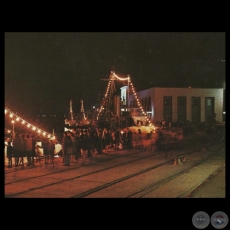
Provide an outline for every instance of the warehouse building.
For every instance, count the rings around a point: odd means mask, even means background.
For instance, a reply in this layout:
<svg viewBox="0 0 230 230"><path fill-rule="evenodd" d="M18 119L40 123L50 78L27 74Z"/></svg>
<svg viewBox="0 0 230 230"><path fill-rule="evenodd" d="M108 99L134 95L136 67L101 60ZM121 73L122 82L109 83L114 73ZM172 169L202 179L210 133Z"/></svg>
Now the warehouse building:
<svg viewBox="0 0 230 230"><path fill-rule="evenodd" d="M143 114L143 110L146 112L147 116L150 121L155 123L160 122L163 120L166 122L166 125L170 125L173 123L181 123L188 122L197 123L204 122L210 124L215 121L219 122L223 122L224 116L223 117L224 109L224 88L173 88L155 87L147 89L137 92L133 93L131 89L128 93L128 86L121 87L121 101L123 105L127 104L127 109L130 111L136 125L140 124L145 125L146 121L146 117L140 115Z"/></svg>

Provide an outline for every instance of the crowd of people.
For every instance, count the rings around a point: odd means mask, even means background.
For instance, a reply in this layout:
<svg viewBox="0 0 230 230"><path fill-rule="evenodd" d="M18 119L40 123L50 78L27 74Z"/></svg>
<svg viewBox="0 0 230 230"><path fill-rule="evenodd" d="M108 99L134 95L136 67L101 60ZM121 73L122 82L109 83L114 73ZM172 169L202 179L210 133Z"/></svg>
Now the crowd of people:
<svg viewBox="0 0 230 230"><path fill-rule="evenodd" d="M131 137L132 132L125 132L121 136L121 132L117 129L110 129L106 128L102 129L94 128L89 128L85 129L78 129L64 132L62 140L62 148L63 162L65 166L69 166L71 162L76 163L80 157L90 157L94 154L101 154L109 151L110 150L120 149L122 144L123 148L131 148L131 141L132 135Z"/></svg>
<svg viewBox="0 0 230 230"><path fill-rule="evenodd" d="M48 162L53 163L54 156L55 142L54 140L50 139L47 137L40 135L34 137L29 133L22 133L20 134L16 132L12 133L11 137L7 137L5 140L5 147L7 148L8 168L12 168L12 160L14 157L15 163L15 167L24 166L25 162L24 163L24 158L26 158L27 162L27 166L33 165L35 164L35 160L38 154L38 148L43 148L45 163L47 164ZM42 146L38 146L37 142L43 143L42 144Z"/></svg>
<svg viewBox="0 0 230 230"><path fill-rule="evenodd" d="M155 144L155 140L153 137L153 133L151 132L147 134L142 134L141 129L138 129L138 132L132 132L128 127L123 130L117 129L111 128L113 129L105 128L101 129L97 128L88 128L86 129L78 129L64 132L62 140L62 154L64 166L69 166L71 162L76 163L79 158L84 157L82 158L90 157L95 154L100 154L108 152L112 150L125 149L133 149L131 148L140 149L146 149L150 150Z"/></svg>
<svg viewBox="0 0 230 230"><path fill-rule="evenodd" d="M78 128L74 130L64 132L61 141L61 156L63 160L64 166L68 166L72 163L77 163L79 158L88 158L95 154L100 154L108 152L112 150L139 148L139 149L144 148L149 139L152 144L152 132L146 135L142 134L139 128L137 133L133 132L128 128L122 130L105 128L102 129L89 127L85 129L80 129ZM34 137L28 133L24 134L14 133L5 143L7 148L8 168L12 167L12 158L15 157L15 167L22 166L24 165L23 157L26 157L28 166L34 165L36 159L38 154L40 149L43 149L44 160L45 164L54 164L54 159L55 145L59 142L41 135Z"/></svg>

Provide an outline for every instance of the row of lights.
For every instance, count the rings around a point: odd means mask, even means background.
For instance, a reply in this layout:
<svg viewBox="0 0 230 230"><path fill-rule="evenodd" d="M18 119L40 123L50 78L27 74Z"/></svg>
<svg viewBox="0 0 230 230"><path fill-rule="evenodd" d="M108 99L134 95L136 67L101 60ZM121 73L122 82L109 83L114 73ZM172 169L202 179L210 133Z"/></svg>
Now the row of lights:
<svg viewBox="0 0 230 230"><path fill-rule="evenodd" d="M154 125L152 124L148 117L146 112L144 110L140 103L139 98L138 100L137 95L132 82L130 80L130 84L132 91L133 94L135 99L138 106L145 118L146 118L147 122L149 122L149 126L150 126L155 129Z"/></svg>
<svg viewBox="0 0 230 230"><path fill-rule="evenodd" d="M27 126L27 128L31 128L33 131L37 131L38 134L42 134L43 136L47 136L49 138L55 139L55 136L47 132L42 130L34 125L31 124L20 117L16 114L11 111L7 108L5 108L5 114L9 114L9 117L12 118L11 122L13 126L13 133L14 131L14 126L15 122L22 122L20 123Z"/></svg>
<svg viewBox="0 0 230 230"><path fill-rule="evenodd" d="M111 79L108 83L107 89L105 94L104 98L107 98L108 95L111 82ZM98 113L97 118L98 121L100 115L102 111L103 109L104 111L104 108L102 104L101 106Z"/></svg>

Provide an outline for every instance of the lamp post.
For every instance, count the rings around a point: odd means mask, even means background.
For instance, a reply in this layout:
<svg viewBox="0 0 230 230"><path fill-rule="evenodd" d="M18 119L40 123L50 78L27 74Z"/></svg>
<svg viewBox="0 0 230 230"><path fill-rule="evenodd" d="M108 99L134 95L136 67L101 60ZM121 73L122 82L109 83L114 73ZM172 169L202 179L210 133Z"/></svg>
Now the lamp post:
<svg viewBox="0 0 230 230"><path fill-rule="evenodd" d="M128 75L128 88L127 101L127 107L129 111L129 87L130 75Z"/></svg>

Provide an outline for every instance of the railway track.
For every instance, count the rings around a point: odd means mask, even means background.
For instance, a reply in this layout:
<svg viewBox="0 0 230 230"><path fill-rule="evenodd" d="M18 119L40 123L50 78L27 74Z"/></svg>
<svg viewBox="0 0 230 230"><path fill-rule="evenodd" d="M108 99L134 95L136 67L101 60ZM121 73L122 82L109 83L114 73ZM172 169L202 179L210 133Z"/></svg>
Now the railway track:
<svg viewBox="0 0 230 230"><path fill-rule="evenodd" d="M94 197L95 194L100 197L100 192L107 189L120 184L129 183L128 181L138 177L138 176L147 174L152 171L159 169L168 165L173 165L174 158L179 155L177 150L165 161L163 152L155 152L153 153L149 152L137 151L120 156L110 157L103 160L79 167L79 166L52 172L42 174L25 178L19 178L5 183L5 191L7 191L7 187L15 187L16 185L21 186L32 183L32 187L26 185L24 190L16 191L12 191L5 197L23 197L32 196L42 190L52 190L59 186L65 186L66 188L72 185L77 185L78 189L67 196L71 198L90 197ZM205 161L205 159L201 159L195 163L198 165L193 165L188 168L167 177L144 188L140 189L125 195L121 194L121 197L142 197L152 191L158 186L158 187L172 180L190 170ZM100 177L99 175L113 175L115 171L121 172L126 168L132 168L138 162L146 167L141 167L137 169L132 173L126 173L123 177L118 174L107 182L97 181L91 178ZM81 189L78 185L85 183L89 180L91 185L86 188L83 186ZM207 153L208 157L217 154L222 150L217 150ZM198 150L196 149L191 150L185 154L189 155L196 152ZM43 183L37 183L35 187L32 182L37 180ZM8 172L8 176L17 173L16 171L12 172ZM65 175L67 172L71 174L65 179ZM221 142L221 139L218 143L212 144L218 146ZM29 169L19 171L29 172ZM78 172L80 168L85 169ZM187 148L187 145L182 147ZM95 184L101 184L98 186ZM47 178L49 179L47 183ZM147 167L148 165L152 166Z"/></svg>
<svg viewBox="0 0 230 230"><path fill-rule="evenodd" d="M189 172L212 157L224 151L225 149L222 148L218 150L209 155L195 163L195 164L181 171L161 180L154 183L144 188L134 192L135 193L130 194L124 198L141 198L147 195L151 192L162 186L167 184L167 183L171 182L182 175ZM176 198L180 198L185 196L185 194L188 194L203 183L210 175L209 175L206 177L201 181L197 184L193 185L192 187L187 190L184 191L175 197ZM221 166L222 168L222 165L219 167L214 171L211 173L214 174Z"/></svg>

